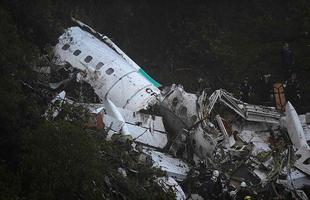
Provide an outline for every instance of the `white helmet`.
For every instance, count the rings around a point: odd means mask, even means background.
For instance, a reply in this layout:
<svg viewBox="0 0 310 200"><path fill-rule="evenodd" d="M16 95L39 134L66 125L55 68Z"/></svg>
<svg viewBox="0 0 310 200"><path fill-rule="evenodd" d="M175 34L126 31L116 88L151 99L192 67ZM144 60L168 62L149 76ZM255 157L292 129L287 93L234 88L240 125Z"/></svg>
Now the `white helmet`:
<svg viewBox="0 0 310 200"><path fill-rule="evenodd" d="M218 176L219 178L219 171L218 170L214 170L212 174L212 176L217 178Z"/></svg>
<svg viewBox="0 0 310 200"><path fill-rule="evenodd" d="M246 188L245 187L248 185L244 182L241 182L240 187Z"/></svg>

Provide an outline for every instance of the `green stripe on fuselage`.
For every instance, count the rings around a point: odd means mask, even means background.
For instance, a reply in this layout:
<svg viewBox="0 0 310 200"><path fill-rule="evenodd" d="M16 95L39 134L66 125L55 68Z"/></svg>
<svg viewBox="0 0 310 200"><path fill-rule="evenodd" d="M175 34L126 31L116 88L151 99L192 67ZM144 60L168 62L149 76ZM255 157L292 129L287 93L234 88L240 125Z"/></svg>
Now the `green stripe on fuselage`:
<svg viewBox="0 0 310 200"><path fill-rule="evenodd" d="M142 69L140 68L138 72L141 74L148 80L156 87L160 87L162 85L156 81L151 77Z"/></svg>

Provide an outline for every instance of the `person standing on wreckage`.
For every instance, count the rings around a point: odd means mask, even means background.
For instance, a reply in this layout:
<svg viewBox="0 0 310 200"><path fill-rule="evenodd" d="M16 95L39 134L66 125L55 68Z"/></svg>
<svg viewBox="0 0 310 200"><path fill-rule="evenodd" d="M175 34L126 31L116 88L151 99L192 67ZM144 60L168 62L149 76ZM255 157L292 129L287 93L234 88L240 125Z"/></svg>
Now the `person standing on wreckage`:
<svg viewBox="0 0 310 200"><path fill-rule="evenodd" d="M234 199L237 200L254 200L253 195L253 193L249 190L251 189L247 188L247 184L245 182L241 182L240 187L240 189L238 190Z"/></svg>
<svg viewBox="0 0 310 200"><path fill-rule="evenodd" d="M214 170L211 177L207 177L207 179L203 182L200 190L199 193L204 199L209 200L218 200L223 198L221 197L222 191L222 184L219 175L220 175L218 170Z"/></svg>
<svg viewBox="0 0 310 200"><path fill-rule="evenodd" d="M249 103L250 97L252 93L252 86L249 85L249 81L247 76L240 85L239 88L240 100L244 102Z"/></svg>

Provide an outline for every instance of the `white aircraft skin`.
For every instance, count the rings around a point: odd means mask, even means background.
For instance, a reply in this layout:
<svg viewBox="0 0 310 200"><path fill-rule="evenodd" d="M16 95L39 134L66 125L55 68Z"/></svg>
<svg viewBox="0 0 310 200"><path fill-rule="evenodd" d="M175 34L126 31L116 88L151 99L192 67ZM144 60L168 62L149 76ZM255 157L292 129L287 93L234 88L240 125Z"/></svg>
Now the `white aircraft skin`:
<svg viewBox="0 0 310 200"><path fill-rule="evenodd" d="M158 88L159 84L153 80L136 64L125 54L110 40L105 36L100 40L93 35L83 30L79 27L72 27L65 30L65 33L59 37L59 42L54 49L54 53L56 58L55 62L58 64L64 64L68 63L73 67L82 71L80 78L90 84L102 102L106 99L109 99L118 107L124 108L133 111L138 111L146 108L157 101L157 95L161 94Z"/></svg>
<svg viewBox="0 0 310 200"><path fill-rule="evenodd" d="M204 118L203 113L205 105L209 113L218 99L246 120L251 121L264 122L258 125L262 127L266 123L278 124L281 115L271 109L266 109L256 105L242 104L243 108L239 106L240 101L224 91L218 90L210 96L208 105L203 104L207 97L203 94L199 98L194 94L186 93L181 86L172 86L168 95L160 96L159 84L151 78L133 61L109 39L81 22L74 20L81 27L72 27L65 30L64 34L59 37L59 42L54 49L55 59L56 64L69 64L74 68L79 69L78 79L89 83L103 103L98 107L94 108L93 113L102 114L102 119L108 131L108 135L111 136L116 133L132 137L133 141L143 145L142 154L152 156L153 166L160 167L168 177L155 180L164 188L173 187L177 199L186 199L186 195L176 181L183 181L190 169L188 164L157 149L164 149L168 142L167 134L161 117L148 115L138 111L158 102L165 106L167 114L165 121L171 126L174 132L178 132L193 125L200 119ZM293 106L288 102L286 106L286 119L285 124L294 147L301 156L294 166L299 169L294 171L290 176L297 177L292 179L294 183L282 183L295 188L302 187L302 182L309 182L306 174L310 174L309 165L304 163L309 157L310 151L302 125ZM210 127L207 123L200 123L190 131L190 140L195 141L194 150L196 156L201 159L212 157L217 141L208 131ZM228 143L229 137L220 116L216 117L227 144L227 150L234 145ZM51 102L66 100L64 91ZM55 109L51 117L56 117L60 110ZM263 180L265 174L256 172ZM229 101L224 101L221 96L225 97ZM88 30L84 31L85 26Z"/></svg>
<svg viewBox="0 0 310 200"><path fill-rule="evenodd" d="M287 102L285 110L286 116L286 122L288 133L295 149L298 149L303 146L308 146L306 138L301 123L299 119L296 111L289 101Z"/></svg>

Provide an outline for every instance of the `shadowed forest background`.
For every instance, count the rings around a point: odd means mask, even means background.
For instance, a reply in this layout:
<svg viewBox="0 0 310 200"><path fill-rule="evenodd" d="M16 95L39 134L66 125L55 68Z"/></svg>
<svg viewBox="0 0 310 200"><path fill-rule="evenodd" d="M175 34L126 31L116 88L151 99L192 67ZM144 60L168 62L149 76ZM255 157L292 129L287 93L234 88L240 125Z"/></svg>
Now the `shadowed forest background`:
<svg viewBox="0 0 310 200"><path fill-rule="evenodd" d="M91 26L98 31L108 36L135 61L153 77L164 85L175 83L180 83L190 90L196 90L198 77L205 78L214 89L221 87L233 92L244 77L248 76L253 85L260 73L268 73L272 74L274 81L283 81L280 52L284 42L288 42L293 50L295 65L305 91L309 91L310 35L310 2L305 0L295 1L268 0L264 1L241 1L237 3L232 1L138 1L104 0L70 1L44 0L42 1L9 1L4 6L12 20L17 33L22 38L32 43L41 50L47 45L53 44L64 28L70 25L70 16L73 16Z"/></svg>
<svg viewBox="0 0 310 200"><path fill-rule="evenodd" d="M111 38L125 53L156 80L165 85L180 83L189 91L195 92L198 87L197 79L204 78L212 89L224 88L237 94L238 85L247 76L253 85L261 73L271 73L274 81L284 82L280 51L284 42L288 42L293 50L296 71L301 85L302 102L306 109L310 106L310 0L289 1L277 0L253 1L205 1L201 0L187 1L150 1L134 0L130 1L112 0L35 0L31 1L21 0L2 0L0 4L0 64L1 68L0 91L1 96L0 103L1 136L0 145L0 193L7 199L99 199L102 190L109 197L113 197L104 180L110 170L115 170L118 161L108 159L99 162L97 153L103 146L81 127L79 121L72 123L61 121L53 122L45 122L41 115L46 107L36 92L25 90L20 81L37 78L30 70L31 65L38 64L40 56L48 53L48 49L55 44L63 29L71 25L70 16L75 17ZM140 194L142 199L160 197L151 195L157 191L155 186L149 185L147 189L131 186L135 182L143 183L148 174L123 183L116 182L114 186L134 200ZM106 144L105 151L112 153L116 150ZM93 191L93 179L97 181L97 193ZM75 148L65 146L72 141ZM102 173L102 168L108 169ZM140 177L145 177L142 182Z"/></svg>

